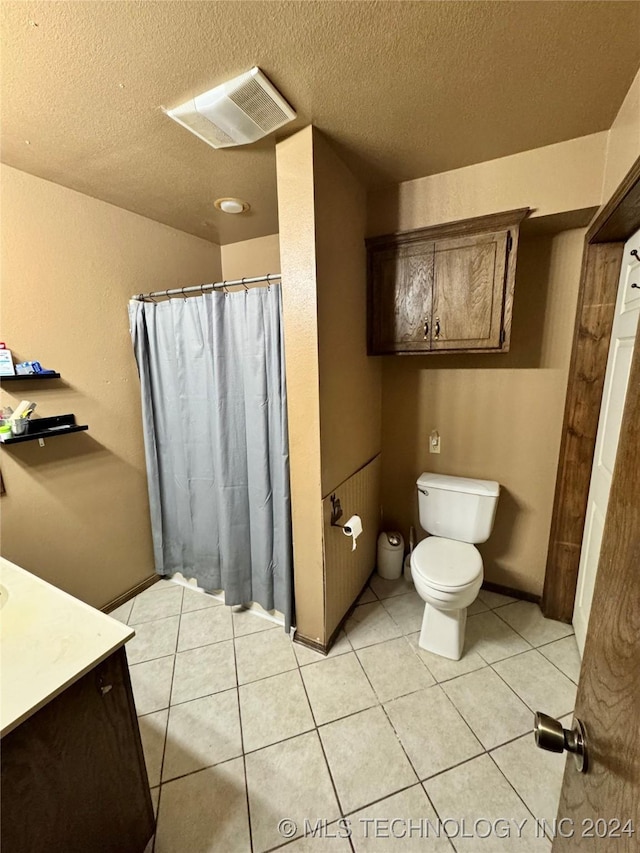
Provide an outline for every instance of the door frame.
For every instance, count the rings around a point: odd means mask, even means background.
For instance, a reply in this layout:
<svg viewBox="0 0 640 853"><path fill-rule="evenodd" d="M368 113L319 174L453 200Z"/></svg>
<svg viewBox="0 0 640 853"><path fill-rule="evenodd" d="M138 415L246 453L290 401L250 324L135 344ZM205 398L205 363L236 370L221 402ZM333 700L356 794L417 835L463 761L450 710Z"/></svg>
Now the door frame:
<svg viewBox="0 0 640 853"><path fill-rule="evenodd" d="M640 156L635 162L612 197L599 211L586 231L567 389L544 585L541 607L546 617L570 623L572 619L588 497L611 333L625 241L640 228Z"/></svg>

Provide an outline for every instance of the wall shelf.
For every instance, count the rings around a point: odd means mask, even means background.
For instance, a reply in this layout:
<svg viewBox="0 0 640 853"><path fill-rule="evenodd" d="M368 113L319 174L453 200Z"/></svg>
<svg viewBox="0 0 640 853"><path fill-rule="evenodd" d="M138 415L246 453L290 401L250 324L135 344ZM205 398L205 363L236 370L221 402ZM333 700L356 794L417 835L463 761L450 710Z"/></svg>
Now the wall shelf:
<svg viewBox="0 0 640 853"><path fill-rule="evenodd" d="M27 381L59 379L62 376L57 372L52 373L42 373L26 374L4 375L0 376L0 384L3 384L8 381Z"/></svg>
<svg viewBox="0 0 640 853"><path fill-rule="evenodd" d="M29 420L27 424L27 432L23 435L19 435L3 441L2 445L11 445L24 442L38 440L42 440L77 432L88 430L88 425L77 425L75 421L75 415L71 414L61 415L43 418L38 418L34 420Z"/></svg>

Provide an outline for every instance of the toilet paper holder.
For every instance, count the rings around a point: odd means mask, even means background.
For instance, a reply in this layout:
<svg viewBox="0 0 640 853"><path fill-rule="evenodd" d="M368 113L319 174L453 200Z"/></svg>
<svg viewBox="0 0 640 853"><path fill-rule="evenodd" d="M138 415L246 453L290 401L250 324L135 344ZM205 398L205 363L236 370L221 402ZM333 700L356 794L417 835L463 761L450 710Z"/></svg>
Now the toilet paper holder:
<svg viewBox="0 0 640 853"><path fill-rule="evenodd" d="M338 523L340 518L343 516L343 512L339 497L338 499L334 493L330 498L332 507L330 522L331 526L343 528L345 526Z"/></svg>

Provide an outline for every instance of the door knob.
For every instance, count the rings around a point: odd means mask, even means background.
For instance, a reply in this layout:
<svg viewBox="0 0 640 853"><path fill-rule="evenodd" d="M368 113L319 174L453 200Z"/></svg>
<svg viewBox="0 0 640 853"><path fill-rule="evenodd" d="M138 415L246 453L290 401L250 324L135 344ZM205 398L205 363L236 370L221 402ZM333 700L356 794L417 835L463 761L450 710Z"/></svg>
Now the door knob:
<svg viewBox="0 0 640 853"><path fill-rule="evenodd" d="M538 747L552 752L561 753L565 750L573 754L575 764L578 772L586 772L588 768L586 733L583 723L576 717L572 729L564 729L559 721L541 712L536 712L535 716L534 729L535 742Z"/></svg>

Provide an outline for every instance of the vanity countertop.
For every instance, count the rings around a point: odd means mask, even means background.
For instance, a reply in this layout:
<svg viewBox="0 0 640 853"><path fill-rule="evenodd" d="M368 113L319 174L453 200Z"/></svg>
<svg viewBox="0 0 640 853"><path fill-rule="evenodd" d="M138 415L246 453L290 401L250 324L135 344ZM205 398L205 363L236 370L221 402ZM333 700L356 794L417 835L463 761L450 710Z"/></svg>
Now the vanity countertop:
<svg viewBox="0 0 640 853"><path fill-rule="evenodd" d="M134 636L134 630L55 587L5 559L0 557L0 736L4 736L76 681Z"/></svg>

